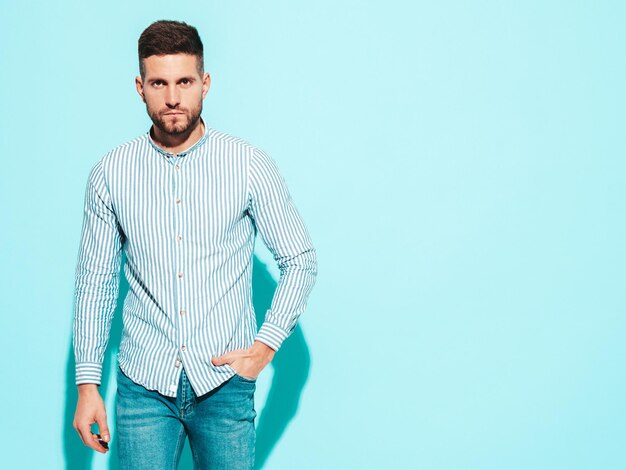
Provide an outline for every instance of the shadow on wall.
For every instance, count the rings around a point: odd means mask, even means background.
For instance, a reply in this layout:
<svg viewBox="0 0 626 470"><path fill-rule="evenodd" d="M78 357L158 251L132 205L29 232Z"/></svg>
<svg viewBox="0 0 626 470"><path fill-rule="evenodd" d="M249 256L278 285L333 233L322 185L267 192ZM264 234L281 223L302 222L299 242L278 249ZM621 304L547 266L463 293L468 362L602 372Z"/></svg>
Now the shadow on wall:
<svg viewBox="0 0 626 470"><path fill-rule="evenodd" d="M274 373L270 390L264 407L257 420L256 469L262 468L290 422L296 413L303 388L309 374L310 362L309 351L300 326L296 326L295 330L283 344L271 363ZM75 383L74 356L70 340L66 372L66 396L63 430L64 456L67 470L82 470L91 469L93 451L83 445L72 425L77 399L77 389ZM276 284L265 266L255 255L253 267L253 300L259 327L263 321L266 310L270 307ZM116 357L123 329L121 314L124 299L129 288L125 275L121 274L120 283L120 292L112 325L110 339L103 365L103 375L100 390L106 392L110 379L111 362ZM118 470L117 450L115 443L114 410L107 409L108 425L112 432L112 443L109 455L109 470ZM194 466L187 442L179 466L179 470L192 470Z"/></svg>

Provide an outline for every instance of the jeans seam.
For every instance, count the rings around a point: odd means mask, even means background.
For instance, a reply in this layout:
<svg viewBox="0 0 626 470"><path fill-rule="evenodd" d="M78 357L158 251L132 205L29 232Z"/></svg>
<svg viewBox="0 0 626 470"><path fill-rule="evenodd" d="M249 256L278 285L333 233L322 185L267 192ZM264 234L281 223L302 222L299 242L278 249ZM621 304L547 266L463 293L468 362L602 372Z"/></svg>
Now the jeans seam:
<svg viewBox="0 0 626 470"><path fill-rule="evenodd" d="M181 418L185 417L186 401L186 390L184 378L185 378L184 373L181 373L180 380L179 378L180 384L180 388L181 392L180 397L180 401L179 414Z"/></svg>
<svg viewBox="0 0 626 470"><path fill-rule="evenodd" d="M180 455L181 455L184 442L185 430L184 426L181 423L181 428L179 434L176 449L173 462L172 470L176 470L178 467L178 460L180 459Z"/></svg>

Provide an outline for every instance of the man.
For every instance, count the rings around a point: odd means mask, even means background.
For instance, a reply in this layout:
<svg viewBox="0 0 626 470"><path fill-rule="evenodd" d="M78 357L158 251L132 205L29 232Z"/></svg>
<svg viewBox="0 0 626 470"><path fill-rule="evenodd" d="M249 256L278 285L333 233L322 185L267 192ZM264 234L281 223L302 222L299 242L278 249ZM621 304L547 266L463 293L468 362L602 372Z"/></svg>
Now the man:
<svg viewBox="0 0 626 470"><path fill-rule="evenodd" d="M140 73L135 85L153 123L149 132L112 150L94 165L88 179L83 227L76 273L74 344L78 398L74 425L85 445L106 454L110 437L104 403L99 393L103 359L118 294L122 249L126 253L125 274L130 287L122 311L124 327L118 357L116 409L117 442L121 468L175 469L188 435L196 469L253 468L255 439L253 398L256 378L294 328L315 280L317 265L314 248L275 164L265 153L239 139L207 127L201 118L202 102L210 87L210 77L203 68L203 45L195 28L181 22L159 21L149 26L139 38ZM277 261L281 275L271 306L258 332L252 305L251 280L253 246L257 230ZM101 441L90 427L96 423Z"/></svg>

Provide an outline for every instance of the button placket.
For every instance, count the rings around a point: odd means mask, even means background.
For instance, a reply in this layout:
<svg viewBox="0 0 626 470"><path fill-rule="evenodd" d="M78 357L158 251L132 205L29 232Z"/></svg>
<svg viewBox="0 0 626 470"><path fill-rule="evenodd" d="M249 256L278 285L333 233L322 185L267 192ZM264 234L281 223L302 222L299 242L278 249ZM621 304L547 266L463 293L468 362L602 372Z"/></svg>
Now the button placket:
<svg viewBox="0 0 626 470"><path fill-rule="evenodd" d="M179 162L180 156L176 156L173 162L173 170L172 175L174 184L173 188L175 200L174 223L173 226L175 242L175 251L176 255L175 260L177 268L178 269L176 275L178 280L176 291L176 298L178 318L175 322L177 329L179 344L183 344L184 338L182 335L185 330L182 326L181 322L185 321L184 298L185 287L184 283L184 266L182 265L183 253L182 234L184 233L183 220L183 212L185 208L182 204L182 199L184 195L182 192L184 185L182 182L183 175L181 169L181 165ZM176 368L180 368L182 364L181 352L179 353L175 365ZM186 351L183 346L180 351Z"/></svg>

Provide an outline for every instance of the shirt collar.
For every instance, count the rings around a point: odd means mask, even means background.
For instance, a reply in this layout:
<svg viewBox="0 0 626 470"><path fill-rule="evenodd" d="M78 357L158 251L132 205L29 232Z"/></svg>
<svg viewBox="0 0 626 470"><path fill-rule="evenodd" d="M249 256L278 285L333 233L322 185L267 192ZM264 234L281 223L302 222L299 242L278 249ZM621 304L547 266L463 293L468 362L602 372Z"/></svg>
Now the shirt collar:
<svg viewBox="0 0 626 470"><path fill-rule="evenodd" d="M152 126L147 133L148 140L152 147L157 151L168 158L174 156L184 156L203 145L207 139L209 131L209 129L201 118L200 119L202 124L204 128L204 132L200 139L190 147L183 151L176 154L171 153L166 151L156 144L151 135Z"/></svg>

